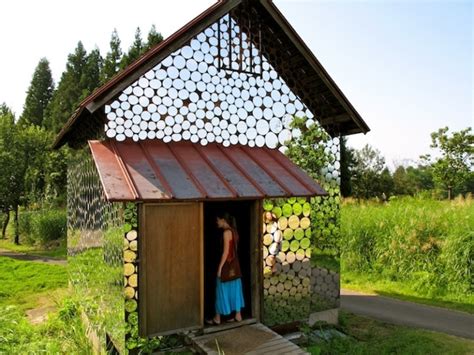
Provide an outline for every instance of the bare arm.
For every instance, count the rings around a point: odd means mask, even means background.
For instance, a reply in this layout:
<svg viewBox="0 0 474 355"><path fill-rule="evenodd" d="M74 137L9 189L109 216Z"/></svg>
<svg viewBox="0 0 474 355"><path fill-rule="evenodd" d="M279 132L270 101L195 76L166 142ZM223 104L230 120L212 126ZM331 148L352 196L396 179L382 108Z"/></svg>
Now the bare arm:
<svg viewBox="0 0 474 355"><path fill-rule="evenodd" d="M217 276L220 277L221 275L222 268L228 256L230 247L230 243L232 236L232 234L230 230L226 230L225 232L224 230L224 244L223 251L219 265L218 270Z"/></svg>

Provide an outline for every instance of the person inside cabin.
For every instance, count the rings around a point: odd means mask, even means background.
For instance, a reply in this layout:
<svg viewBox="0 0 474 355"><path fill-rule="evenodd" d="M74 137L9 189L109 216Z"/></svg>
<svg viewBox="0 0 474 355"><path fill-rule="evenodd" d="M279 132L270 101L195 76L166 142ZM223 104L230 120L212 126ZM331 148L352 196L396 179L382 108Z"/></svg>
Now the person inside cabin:
<svg viewBox="0 0 474 355"><path fill-rule="evenodd" d="M215 297L215 316L210 320L206 320L206 324L217 325L221 324L221 316L227 316L234 312L235 316L227 321L230 322L235 321L240 322L242 319L241 310L244 306L244 301L241 278L242 276L237 252L238 248L239 238L237 231L235 218L226 212L216 217L216 223L218 228L223 230L222 239L222 253L217 270L216 288Z"/></svg>

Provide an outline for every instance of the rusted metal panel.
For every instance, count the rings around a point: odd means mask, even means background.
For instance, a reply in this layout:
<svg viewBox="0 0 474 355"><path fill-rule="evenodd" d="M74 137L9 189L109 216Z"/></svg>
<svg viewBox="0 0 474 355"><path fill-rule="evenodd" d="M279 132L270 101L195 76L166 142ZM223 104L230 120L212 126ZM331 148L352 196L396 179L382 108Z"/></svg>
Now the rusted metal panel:
<svg viewBox="0 0 474 355"><path fill-rule="evenodd" d="M129 186L121 168L112 149L107 145L97 141L89 141L89 146L104 189L107 200L135 200L136 198Z"/></svg>
<svg viewBox="0 0 474 355"><path fill-rule="evenodd" d="M207 198L235 198L236 196L225 185L220 178L210 167L194 147L195 145L189 142L180 142L177 144L170 144L169 146L175 155L176 157L194 179L204 190Z"/></svg>
<svg viewBox="0 0 474 355"><path fill-rule="evenodd" d="M121 142L107 141L90 141L89 143L108 201L144 201L177 200L244 199L259 199L268 197L310 196L327 194L317 183L279 151L266 148L254 148L239 146L224 147L216 143L203 146L184 141L167 143L157 140L138 142L127 141Z"/></svg>
<svg viewBox="0 0 474 355"><path fill-rule="evenodd" d="M273 156L275 155L275 151L260 149L254 153L249 147L241 147L250 156L276 181L292 196L299 196L311 194L311 191L292 175L290 171L279 163Z"/></svg>
<svg viewBox="0 0 474 355"><path fill-rule="evenodd" d="M148 152L150 158L160 170L162 175L169 185L175 198L178 199L203 199L205 196L198 188L193 180L179 163L176 158L165 143L161 143L159 140L154 142L147 142L147 144L141 143L144 150Z"/></svg>
<svg viewBox="0 0 474 355"><path fill-rule="evenodd" d="M138 200L145 200L151 197L158 199L168 199L172 197L170 195L166 190L154 172L144 153L139 144L132 142L123 142L119 144L115 143L117 151L124 162L125 166L124 174L128 173L130 176L135 188L139 195Z"/></svg>
<svg viewBox="0 0 474 355"><path fill-rule="evenodd" d="M269 152L271 152L273 157L292 174L296 179L302 183L309 189L313 192L314 195L328 195L328 193L314 180L304 171L283 154L275 154L275 152L267 148L262 148Z"/></svg>
<svg viewBox="0 0 474 355"><path fill-rule="evenodd" d="M239 146L235 146L228 150L224 150L226 154L251 180L253 182L257 184L260 190L264 192L266 197L274 196L278 196L282 197L287 196L291 196L290 192L286 190L276 181L260 166ZM258 149L252 149L251 154L258 154Z"/></svg>
<svg viewBox="0 0 474 355"><path fill-rule="evenodd" d="M239 170L225 155L219 148L217 145L210 145L203 147L196 147L202 154L206 156L209 162L234 189L239 197L248 197L261 198L265 195L255 187Z"/></svg>

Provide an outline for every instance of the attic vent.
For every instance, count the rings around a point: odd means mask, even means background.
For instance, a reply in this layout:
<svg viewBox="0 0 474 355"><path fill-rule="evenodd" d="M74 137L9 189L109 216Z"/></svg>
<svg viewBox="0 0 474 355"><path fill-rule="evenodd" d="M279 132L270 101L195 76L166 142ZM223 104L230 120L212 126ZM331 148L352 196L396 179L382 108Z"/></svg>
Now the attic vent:
<svg viewBox="0 0 474 355"><path fill-rule="evenodd" d="M238 17L240 24L235 21L229 13L218 21L218 59L219 69L221 69L254 75L262 75L261 37L261 26L256 14L251 14L255 16Z"/></svg>

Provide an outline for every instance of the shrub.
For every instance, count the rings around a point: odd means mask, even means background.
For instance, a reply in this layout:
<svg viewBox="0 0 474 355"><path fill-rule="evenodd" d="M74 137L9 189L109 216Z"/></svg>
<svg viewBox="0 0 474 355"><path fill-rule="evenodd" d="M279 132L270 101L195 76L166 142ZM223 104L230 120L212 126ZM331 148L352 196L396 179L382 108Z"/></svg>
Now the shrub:
<svg viewBox="0 0 474 355"><path fill-rule="evenodd" d="M19 230L22 242L29 244L36 244L45 245L52 241L63 240L66 238L67 224L67 218L66 211L62 210L43 210L41 211L24 211L19 214Z"/></svg>
<svg viewBox="0 0 474 355"><path fill-rule="evenodd" d="M29 211L26 211L19 213L18 224L19 228L19 232L22 238L22 242L26 243L27 244L34 244L35 240L33 236L33 227L32 229L33 220L35 216L38 212Z"/></svg>

